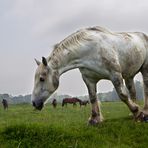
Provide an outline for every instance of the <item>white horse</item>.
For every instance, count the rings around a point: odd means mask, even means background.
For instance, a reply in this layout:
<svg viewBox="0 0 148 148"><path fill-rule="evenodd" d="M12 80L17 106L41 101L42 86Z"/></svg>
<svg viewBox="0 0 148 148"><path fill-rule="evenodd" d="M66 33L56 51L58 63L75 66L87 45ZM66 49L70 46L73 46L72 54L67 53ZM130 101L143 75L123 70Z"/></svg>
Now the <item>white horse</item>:
<svg viewBox="0 0 148 148"><path fill-rule="evenodd" d="M96 85L99 80L104 79L111 80L120 98L128 107L133 114L136 120L143 120L144 116L148 114L148 38L145 34L137 32L119 33L111 32L101 27L93 27L89 28L82 29L76 32L69 36L59 43L55 45L53 50L50 56L46 58L42 57L42 62L36 61L38 67L35 74L34 85L34 89L32 95L32 102L34 107L41 110L47 98L58 88L59 84L59 77L64 73L72 69L79 68L83 79L88 89L89 96L92 108L91 116L89 119L89 124L96 124L102 122L103 118L102 118L100 106L97 102L96 91ZM136 99L136 95L134 83L133 78L138 72L142 72L144 83L145 97L144 108L140 109L138 105L133 101ZM128 89L130 94L130 98L128 98L127 91L126 93L123 78L125 81L126 86Z"/></svg>

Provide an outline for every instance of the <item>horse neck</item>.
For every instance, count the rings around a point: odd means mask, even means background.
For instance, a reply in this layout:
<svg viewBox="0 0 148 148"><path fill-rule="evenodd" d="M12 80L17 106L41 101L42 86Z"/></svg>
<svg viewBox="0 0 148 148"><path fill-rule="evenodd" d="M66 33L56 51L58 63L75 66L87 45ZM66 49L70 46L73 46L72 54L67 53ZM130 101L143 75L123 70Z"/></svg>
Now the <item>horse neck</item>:
<svg viewBox="0 0 148 148"><path fill-rule="evenodd" d="M82 62L81 64L81 59L76 55L79 55L79 49L72 50L68 49L65 49L61 50L57 51L59 52L54 52L58 54L53 54L52 52L51 56L47 59L49 59L48 62L48 63L53 69L58 71L60 75L72 69L83 67Z"/></svg>

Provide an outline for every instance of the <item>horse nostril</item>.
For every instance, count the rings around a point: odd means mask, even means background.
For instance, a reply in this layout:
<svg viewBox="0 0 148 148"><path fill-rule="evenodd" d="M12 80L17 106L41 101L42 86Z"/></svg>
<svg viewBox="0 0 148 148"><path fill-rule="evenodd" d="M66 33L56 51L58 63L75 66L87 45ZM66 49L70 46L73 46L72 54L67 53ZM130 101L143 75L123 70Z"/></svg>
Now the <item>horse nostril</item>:
<svg viewBox="0 0 148 148"><path fill-rule="evenodd" d="M40 81L43 82L44 82L44 78L42 77L40 77Z"/></svg>

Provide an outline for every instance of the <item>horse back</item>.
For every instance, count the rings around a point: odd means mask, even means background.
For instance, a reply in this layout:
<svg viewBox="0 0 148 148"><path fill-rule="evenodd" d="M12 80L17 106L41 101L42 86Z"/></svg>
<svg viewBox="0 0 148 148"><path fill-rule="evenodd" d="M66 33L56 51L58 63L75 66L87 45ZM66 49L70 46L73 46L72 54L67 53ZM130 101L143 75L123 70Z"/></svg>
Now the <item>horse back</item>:
<svg viewBox="0 0 148 148"><path fill-rule="evenodd" d="M108 32L104 32L96 31L94 40L95 40L96 43L96 47L95 47L98 52L98 62L100 64L97 64L98 68L103 70L106 71L107 75L110 75L110 71L116 71L122 73L122 74L124 78L132 76L139 72L140 69L144 63L147 58L148 53L148 39L147 35L144 34L139 32L124 32L120 33ZM94 54L95 60L96 58L96 54Z"/></svg>

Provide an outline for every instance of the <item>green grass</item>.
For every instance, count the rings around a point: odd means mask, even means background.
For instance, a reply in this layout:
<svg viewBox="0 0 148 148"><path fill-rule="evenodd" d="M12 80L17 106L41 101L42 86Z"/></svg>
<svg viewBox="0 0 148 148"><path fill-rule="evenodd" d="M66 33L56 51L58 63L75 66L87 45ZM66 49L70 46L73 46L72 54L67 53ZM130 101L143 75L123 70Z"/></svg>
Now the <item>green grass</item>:
<svg viewBox="0 0 148 148"><path fill-rule="evenodd" d="M80 108L79 106L73 108L70 104L66 109L66 107L62 108L60 105L54 110L51 105L46 105L42 111L34 111L31 105L10 105L8 111L4 111L0 105L0 148L63 148L148 148L148 123L138 123L133 121L129 116L129 111L127 107L121 102L113 102L111 103L107 102L102 104L102 110L105 120L104 122L97 126L93 127L87 125L87 121L90 114L90 106Z"/></svg>

